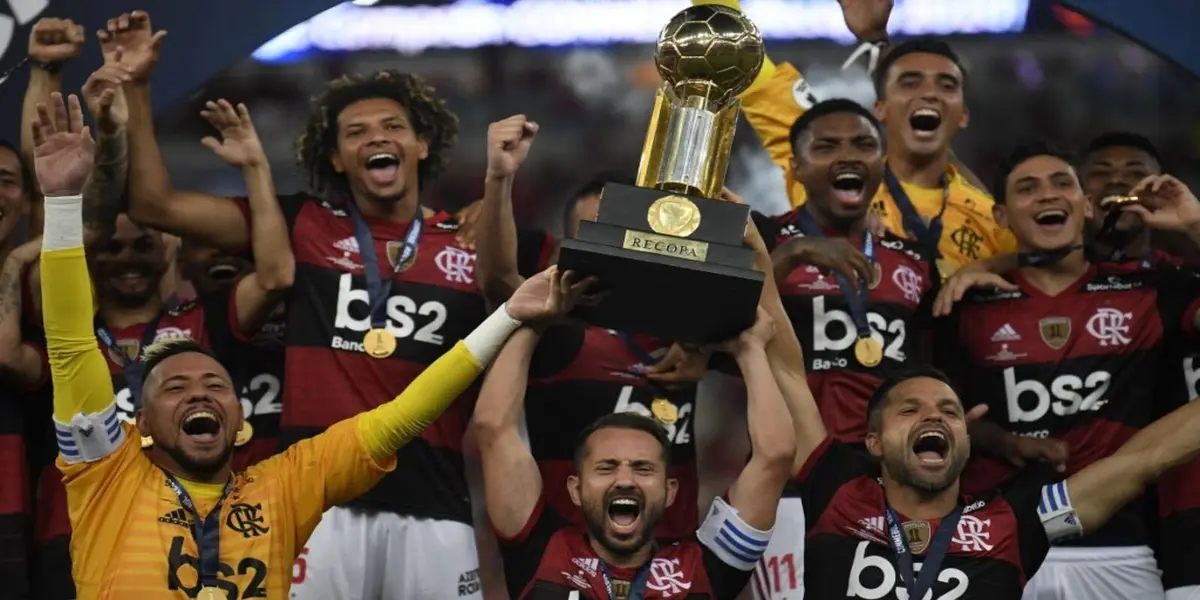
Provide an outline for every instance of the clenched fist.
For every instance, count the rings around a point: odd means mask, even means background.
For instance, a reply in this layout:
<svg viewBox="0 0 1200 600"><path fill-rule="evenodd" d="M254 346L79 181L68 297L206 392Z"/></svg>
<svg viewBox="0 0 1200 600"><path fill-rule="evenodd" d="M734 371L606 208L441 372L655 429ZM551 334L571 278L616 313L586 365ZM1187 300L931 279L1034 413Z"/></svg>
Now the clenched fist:
<svg viewBox="0 0 1200 600"><path fill-rule="evenodd" d="M29 39L28 52L31 59L43 63L58 63L68 60L77 56L82 52L85 40L83 28L69 19L43 18L34 25Z"/></svg>
<svg viewBox="0 0 1200 600"><path fill-rule="evenodd" d="M528 120L525 115L516 115L489 125L487 137L487 177L492 178L504 178L513 176L528 154L538 130L538 124Z"/></svg>

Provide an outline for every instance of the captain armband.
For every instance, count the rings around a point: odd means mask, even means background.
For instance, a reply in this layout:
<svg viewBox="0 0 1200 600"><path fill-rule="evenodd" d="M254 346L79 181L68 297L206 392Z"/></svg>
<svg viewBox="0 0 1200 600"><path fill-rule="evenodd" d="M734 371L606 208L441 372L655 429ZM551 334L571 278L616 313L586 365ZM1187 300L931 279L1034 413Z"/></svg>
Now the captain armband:
<svg viewBox="0 0 1200 600"><path fill-rule="evenodd" d="M68 424L55 421L56 441L63 460L69 464L93 462L103 459L115 452L124 443L126 434L114 401L103 412L86 415L78 412Z"/></svg>
<svg viewBox="0 0 1200 600"><path fill-rule="evenodd" d="M745 571L753 570L755 565L767 549L773 530L761 531L750 526L743 521L737 511L723 499L717 496L714 500L707 517L697 532L697 538L724 563L732 567Z"/></svg>
<svg viewBox="0 0 1200 600"><path fill-rule="evenodd" d="M1037 510L1050 544L1082 536L1084 532L1081 524L1069 497L1066 480L1043 486Z"/></svg>

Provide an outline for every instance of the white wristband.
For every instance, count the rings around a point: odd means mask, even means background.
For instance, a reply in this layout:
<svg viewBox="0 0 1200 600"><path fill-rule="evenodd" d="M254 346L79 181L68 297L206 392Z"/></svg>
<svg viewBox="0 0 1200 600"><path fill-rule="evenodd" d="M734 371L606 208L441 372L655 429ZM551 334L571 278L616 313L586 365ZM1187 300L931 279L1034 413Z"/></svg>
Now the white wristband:
<svg viewBox="0 0 1200 600"><path fill-rule="evenodd" d="M482 366L487 367L497 355L511 334L521 327L522 322L512 318L508 313L505 302L463 340L464 345Z"/></svg>
<svg viewBox="0 0 1200 600"><path fill-rule="evenodd" d="M82 207L83 199L82 195L56 197L44 197L44 226L42 247L43 251L83 247Z"/></svg>

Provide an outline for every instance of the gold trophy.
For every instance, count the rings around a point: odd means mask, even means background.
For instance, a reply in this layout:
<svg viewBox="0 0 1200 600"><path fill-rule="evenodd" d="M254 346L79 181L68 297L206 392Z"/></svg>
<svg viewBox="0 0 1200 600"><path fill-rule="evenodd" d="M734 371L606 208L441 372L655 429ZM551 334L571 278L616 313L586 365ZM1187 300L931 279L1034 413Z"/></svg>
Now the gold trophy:
<svg viewBox="0 0 1200 600"><path fill-rule="evenodd" d="M762 36L756 26L740 12L720 4L694 5L676 14L662 30L656 45L655 63L665 83L658 89L634 187L609 182L603 190L598 221L581 223L577 237L563 241L558 267L597 277L611 293L600 306L579 308L576 315L595 325L626 332L650 334L679 342L712 342L728 338L753 323L764 276L753 269L754 252L742 244L750 208L714 199L723 187L740 106L738 95L752 84L764 60Z"/></svg>

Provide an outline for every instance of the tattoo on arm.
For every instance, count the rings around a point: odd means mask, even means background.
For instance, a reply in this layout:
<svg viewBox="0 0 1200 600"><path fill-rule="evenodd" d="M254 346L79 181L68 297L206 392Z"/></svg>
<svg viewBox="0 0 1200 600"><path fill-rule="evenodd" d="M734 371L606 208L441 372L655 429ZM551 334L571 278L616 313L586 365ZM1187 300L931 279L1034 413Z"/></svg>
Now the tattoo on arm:
<svg viewBox="0 0 1200 600"><path fill-rule="evenodd" d="M102 135L97 139L93 168L83 193L83 220L85 229L86 245L91 246L105 241L113 235L117 215L127 209L126 185L128 161L128 149L125 131L110 135Z"/></svg>

